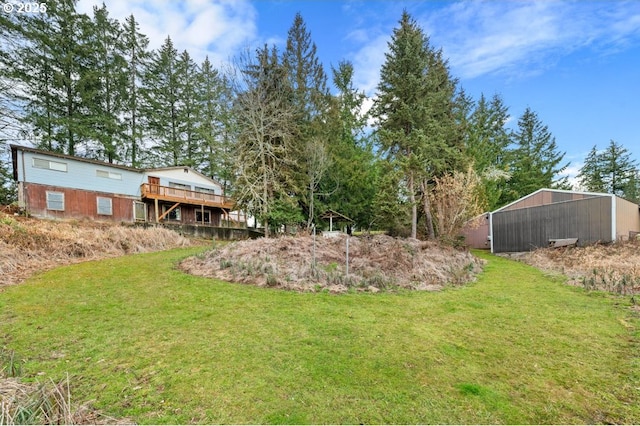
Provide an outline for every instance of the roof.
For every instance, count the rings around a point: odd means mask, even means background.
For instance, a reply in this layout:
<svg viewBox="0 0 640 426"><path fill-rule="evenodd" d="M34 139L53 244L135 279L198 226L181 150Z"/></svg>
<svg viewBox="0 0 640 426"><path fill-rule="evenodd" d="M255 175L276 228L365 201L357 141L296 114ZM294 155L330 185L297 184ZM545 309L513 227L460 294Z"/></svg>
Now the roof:
<svg viewBox="0 0 640 426"><path fill-rule="evenodd" d="M338 221L355 222L355 221L349 218L344 215L333 210L327 210L322 215L321 213L320 218L325 219L330 219Z"/></svg>
<svg viewBox="0 0 640 426"><path fill-rule="evenodd" d="M220 182L202 173L197 170L187 166L170 166L168 167L152 168L144 169L144 172L148 173L150 172L159 171L182 170L187 169L195 174L200 176L203 178L211 181L222 188L224 186Z"/></svg>
<svg viewBox="0 0 640 426"><path fill-rule="evenodd" d="M599 196L612 197L616 195L606 193L588 192L582 191L566 190L545 188L541 188L510 203L495 210L490 213L496 213L506 209L511 206L518 203L541 192L552 192L570 194L576 194L592 196Z"/></svg>

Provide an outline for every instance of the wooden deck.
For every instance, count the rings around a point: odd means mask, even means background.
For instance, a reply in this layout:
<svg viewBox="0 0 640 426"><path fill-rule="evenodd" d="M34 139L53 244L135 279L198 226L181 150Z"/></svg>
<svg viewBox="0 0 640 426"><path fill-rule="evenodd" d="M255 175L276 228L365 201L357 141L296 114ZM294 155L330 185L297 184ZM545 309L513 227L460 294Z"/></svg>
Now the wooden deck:
<svg viewBox="0 0 640 426"><path fill-rule="evenodd" d="M227 210L232 210L235 204L233 200L227 197L204 192L183 189L163 186L155 184L143 183L141 186L141 197L144 199L150 199L175 203L188 204L201 206L221 208Z"/></svg>

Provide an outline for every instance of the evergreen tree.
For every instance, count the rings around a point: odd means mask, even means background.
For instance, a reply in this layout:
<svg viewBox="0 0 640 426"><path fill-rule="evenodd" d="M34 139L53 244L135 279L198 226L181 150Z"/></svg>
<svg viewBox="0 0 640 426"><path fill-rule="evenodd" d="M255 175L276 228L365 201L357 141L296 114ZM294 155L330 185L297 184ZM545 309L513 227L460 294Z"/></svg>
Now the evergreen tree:
<svg viewBox="0 0 640 426"><path fill-rule="evenodd" d="M317 55L316 46L313 42L301 15L297 12L293 23L288 32L287 45L283 57L283 65L287 68L292 88L292 100L296 114L297 131L295 152L298 158L296 172L300 194L298 200L307 216L307 226L314 222L315 213L314 208L316 193L329 166L328 145L329 134L326 125L330 97L327 86L327 77Z"/></svg>
<svg viewBox="0 0 640 426"><path fill-rule="evenodd" d="M218 70L214 68L207 57L201 65L197 89L197 98L200 105L201 121L197 130L201 141L202 161L199 169L205 174L217 180L222 184L224 192L230 191L233 178L233 155L235 136L235 127L232 118L233 99L230 85L228 79L220 74Z"/></svg>
<svg viewBox="0 0 640 426"><path fill-rule="evenodd" d="M198 81L200 77L198 67L186 50L181 53L176 64L178 68L179 81L180 105L178 112L178 119L179 137L181 141L182 150L184 158L181 164L195 167L203 161L200 155L200 141L199 134L197 130L201 120L201 115L200 104L198 98Z"/></svg>
<svg viewBox="0 0 640 426"><path fill-rule="evenodd" d="M331 161L323 191L326 195L322 197L328 207L349 217L355 221L357 227L370 229L374 216L372 203L375 196L377 177L377 165L370 136L365 133L368 115L362 113L364 102L366 98L365 94L356 90L353 84L353 65L348 61L340 61L337 68L333 68L333 82L339 93L333 99L331 121L336 127L334 131L337 137L332 137L329 152Z"/></svg>
<svg viewBox="0 0 640 426"><path fill-rule="evenodd" d="M398 28L394 29L386 58L381 70L381 77L374 111L379 123L379 136L383 151L389 161L402 171L403 178L400 184L406 188L399 188L396 194L406 193L411 211L411 237L417 237L418 203L421 198L427 234L430 239L435 237L428 194L433 178L462 167L462 137L456 115L454 101L456 89L456 81L450 77L447 63L442 56L442 52L432 49L427 36L405 10L402 16Z"/></svg>
<svg viewBox="0 0 640 426"><path fill-rule="evenodd" d="M141 122L142 116L142 104L139 94L139 89L144 71L150 56L148 50L148 38L139 32L139 25L131 14L125 21L123 28L123 55L127 64L127 78L125 94L125 104L123 108L123 115L125 122L125 132L127 140L125 159L134 167L140 167L143 160L140 155L143 135Z"/></svg>
<svg viewBox="0 0 640 426"><path fill-rule="evenodd" d="M511 163L511 172L512 176L508 183L507 188L502 195L501 204L506 204L542 188L552 188L569 189L566 177L561 179L559 175L568 167L569 163L562 164L565 153L559 152L555 139L549 131L547 126L543 124L536 113L528 107L518 121L518 129L512 134L512 142L515 146Z"/></svg>
<svg viewBox="0 0 640 426"><path fill-rule="evenodd" d="M482 94L470 116L466 130L466 146L467 154L472 159L476 173L481 177L483 190L488 210L493 210L499 206L499 201L502 193L505 189L506 183L510 176L508 172L510 155L509 146L511 142L509 132L505 126L509 118L508 109L504 104L500 96L495 94L489 102Z"/></svg>
<svg viewBox="0 0 640 426"><path fill-rule="evenodd" d="M180 111L182 107L181 88L180 78L184 76L179 71L177 52L170 37L167 37L162 46L153 53L143 79L144 85L142 91L144 98L144 115L149 134L155 143L153 147L157 157L157 163L166 166L180 166L184 159L184 155L182 143L180 136Z"/></svg>
<svg viewBox="0 0 640 426"><path fill-rule="evenodd" d="M638 170L637 163L632 159L629 151L621 145L611 140L609 146L603 152L598 152L595 145L591 150L578 174L578 178L582 187L588 191L609 193L632 200L637 199L637 178Z"/></svg>
<svg viewBox="0 0 640 426"><path fill-rule="evenodd" d="M92 32L91 22L88 16L76 13L74 0L56 0L47 3L47 14L24 14L19 19L19 29L16 35L22 40L19 49L14 49L8 60L11 65L11 78L20 84L22 95L20 99L25 110L24 120L33 130L37 146L45 149L61 151L74 156L78 146L91 140L92 135L89 108L94 81L90 75L92 51L93 47L89 42Z"/></svg>
<svg viewBox="0 0 640 426"><path fill-rule="evenodd" d="M94 7L91 43L93 56L90 68L87 75L87 80L92 80L92 90L87 90L86 100L93 139L98 142L98 157L107 161L122 160L125 154L124 147L124 124L122 119L125 103L127 76L127 65L123 56L124 46L122 42L122 30L118 21L109 18L106 6L103 4L101 8Z"/></svg>

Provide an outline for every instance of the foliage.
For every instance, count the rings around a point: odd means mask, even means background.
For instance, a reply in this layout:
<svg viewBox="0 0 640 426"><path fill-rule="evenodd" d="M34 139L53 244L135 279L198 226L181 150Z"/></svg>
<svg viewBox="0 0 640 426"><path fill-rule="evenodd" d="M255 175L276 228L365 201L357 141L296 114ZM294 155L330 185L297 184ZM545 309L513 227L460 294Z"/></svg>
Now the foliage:
<svg viewBox="0 0 640 426"><path fill-rule="evenodd" d="M639 170L637 164L631 157L631 153L621 145L611 140L609 146L604 150L599 152L595 145L590 151L585 160L584 164L580 170L578 176L579 181L581 185L585 190L593 192L601 192L613 194L634 201L639 201L638 192L638 176Z"/></svg>
<svg viewBox="0 0 640 426"><path fill-rule="evenodd" d="M257 50L255 59L248 52L241 57L236 65L234 80L234 88L236 100L235 113L238 129L238 140L236 148L236 188L234 194L237 202L240 207L256 215L265 228L265 236L269 235L270 220L276 211L275 200L287 201L284 205L289 206L289 195L296 192L295 179L291 172L295 161L293 142L296 132L294 110L290 102L291 88L288 81L288 70L280 61L277 49L265 47Z"/></svg>
<svg viewBox="0 0 640 426"><path fill-rule="evenodd" d="M555 139L534 111L527 107L518 121L518 127L512 136L512 141L515 146L511 154L510 169L511 176L498 204L503 205L516 200L537 190L543 188L570 189L566 177L560 178L559 175L568 167L569 163L563 163L564 153L559 151Z"/></svg>
<svg viewBox="0 0 640 426"><path fill-rule="evenodd" d="M434 189L430 194L432 207L438 236L447 241L454 241L468 220L486 211L486 204L484 203L483 182L471 166L466 173L456 172L439 177L435 179Z"/></svg>
<svg viewBox="0 0 640 426"><path fill-rule="evenodd" d="M447 62L443 57L442 52L431 47L428 38L405 10L400 20L399 27L394 29L382 67L378 92L374 107L374 114L378 122L381 148L389 162L403 172L403 178L399 183L405 186L411 212L411 237L417 237L418 201L422 196L427 234L431 238L435 237L427 193L430 189L429 181L459 167L462 162L462 143L454 111L454 99L457 81L450 77Z"/></svg>
<svg viewBox="0 0 640 426"><path fill-rule="evenodd" d="M136 423L207 424L272 423L357 424L590 424L601 423L634 424L640 423L638 358L640 354L639 320L626 299L600 294L588 294L523 264L482 253L489 262L477 283L433 293L411 292L336 295L321 293L300 294L188 276L174 267L179 260L203 249L191 249L131 256L64 267L34 277L24 284L0 291L2 344L22 355L24 379L35 378L40 371L57 381L71 372L74 400L93 400L95 407L116 418L128 417Z"/></svg>
<svg viewBox="0 0 640 426"><path fill-rule="evenodd" d="M315 203L318 189L330 165L330 159L328 152L330 140L333 136L326 125L330 99L327 83L327 76L317 56L317 49L301 15L297 13L288 34L286 47L282 59L283 65L286 69L292 92L291 97L295 126L295 135L292 146L292 151L295 161L291 166L292 176L296 181L296 197L307 218L307 228L315 221Z"/></svg>
<svg viewBox="0 0 640 426"><path fill-rule="evenodd" d="M481 178L488 210L493 210L499 207L500 198L511 175L508 171L511 154L509 148L511 142L510 133L506 128L506 124L509 118L508 109L504 104L502 98L496 94L488 102L483 93L465 120L466 130L465 134L466 154L473 161L475 171ZM473 102L468 99L464 102Z"/></svg>

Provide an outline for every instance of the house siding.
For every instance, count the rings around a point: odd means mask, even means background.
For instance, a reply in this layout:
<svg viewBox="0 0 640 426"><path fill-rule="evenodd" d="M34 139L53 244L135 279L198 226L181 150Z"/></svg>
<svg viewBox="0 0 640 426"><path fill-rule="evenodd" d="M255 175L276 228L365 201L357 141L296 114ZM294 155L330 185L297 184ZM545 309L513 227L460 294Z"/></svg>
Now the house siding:
<svg viewBox="0 0 640 426"><path fill-rule="evenodd" d="M62 187L91 191L118 194L128 196L140 196L140 186L143 180L143 172L114 167L106 163L100 164L92 162L80 161L69 158L61 158L56 156L26 151L18 151L17 172L18 181L44 185L55 185ZM67 165L67 171L51 170L34 166L34 159L53 161L57 163L63 163ZM120 175L122 179L114 179L98 176L98 170L109 172Z"/></svg>
<svg viewBox="0 0 640 426"><path fill-rule="evenodd" d="M35 183L23 183L21 186L25 207L30 214L36 217L58 219L69 218L124 222L130 222L134 220L134 213L133 213L135 197L119 196L107 192L89 191L50 185L43 185ZM55 192L64 194L64 211L47 209L47 192ZM97 212L97 197L108 198L112 200L112 215L102 215Z"/></svg>
<svg viewBox="0 0 640 426"><path fill-rule="evenodd" d="M148 183L148 176L160 178L159 184L162 186L169 186L170 181L171 182L189 186L191 190L195 190L198 187L213 190L218 195L223 195L222 187L208 178L190 168L176 167L178 168L164 169L151 169L146 171L144 181Z"/></svg>

